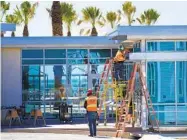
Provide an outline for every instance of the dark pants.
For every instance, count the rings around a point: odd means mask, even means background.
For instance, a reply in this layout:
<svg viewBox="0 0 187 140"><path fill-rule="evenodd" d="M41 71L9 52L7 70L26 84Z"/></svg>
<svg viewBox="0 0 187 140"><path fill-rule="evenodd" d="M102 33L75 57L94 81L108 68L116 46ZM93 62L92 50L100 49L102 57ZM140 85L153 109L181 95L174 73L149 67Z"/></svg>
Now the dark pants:
<svg viewBox="0 0 187 140"><path fill-rule="evenodd" d="M124 66L123 62L119 62L121 63L116 63L114 64L115 76L116 81L123 80L124 80Z"/></svg>
<svg viewBox="0 0 187 140"><path fill-rule="evenodd" d="M87 112L89 127L90 135L92 136L96 136L96 122L97 116L97 112Z"/></svg>

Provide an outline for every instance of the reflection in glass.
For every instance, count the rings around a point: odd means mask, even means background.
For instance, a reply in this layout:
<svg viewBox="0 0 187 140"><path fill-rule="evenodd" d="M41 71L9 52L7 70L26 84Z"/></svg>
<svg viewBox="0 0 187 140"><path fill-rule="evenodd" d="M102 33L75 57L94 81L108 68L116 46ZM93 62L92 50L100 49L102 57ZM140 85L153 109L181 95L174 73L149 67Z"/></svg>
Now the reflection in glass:
<svg viewBox="0 0 187 140"><path fill-rule="evenodd" d="M31 49L33 50L22 50L22 58L43 58L43 50L35 50Z"/></svg>
<svg viewBox="0 0 187 140"><path fill-rule="evenodd" d="M61 79L62 81L62 77L64 74L63 66L61 65L54 65L53 68L54 76L55 82L54 80L55 84L55 89L57 89L62 86Z"/></svg>
<svg viewBox="0 0 187 140"><path fill-rule="evenodd" d="M23 66L22 73L23 77L22 75L22 86L23 90L35 91L38 90L36 91L41 91L41 89L45 88L43 87L44 83L41 82L43 82L42 79L43 77L43 79L47 77L45 73L43 71L43 66L35 66L29 65L31 66Z"/></svg>
<svg viewBox="0 0 187 140"><path fill-rule="evenodd" d="M83 58L87 56L88 56L88 50L86 49L68 49L67 52L68 58Z"/></svg>
<svg viewBox="0 0 187 140"><path fill-rule="evenodd" d="M66 50L64 49L46 49L45 52L45 58L66 58Z"/></svg>
<svg viewBox="0 0 187 140"><path fill-rule="evenodd" d="M177 62L176 63L176 86L177 102L180 103L187 103L187 61L179 61Z"/></svg>
<svg viewBox="0 0 187 140"><path fill-rule="evenodd" d="M155 103L174 103L175 101L175 74L175 63L173 62L148 62L147 73L148 87L151 97L152 101Z"/></svg>
<svg viewBox="0 0 187 140"><path fill-rule="evenodd" d="M175 42L174 41L168 42L170 41L166 41L158 42L160 41L156 42L147 42L147 48L146 46L147 50L148 51L150 52L155 51L175 51Z"/></svg>
<svg viewBox="0 0 187 140"><path fill-rule="evenodd" d="M70 96L77 97L86 97L87 87L88 86L87 83L87 76L83 76L79 75L80 76L72 76L71 81L72 85L71 83L72 89L72 94L71 92L72 95Z"/></svg>
<svg viewBox="0 0 187 140"><path fill-rule="evenodd" d="M170 108L170 112L156 112L157 116L157 118L159 121L159 125L175 125L176 123L176 113L173 109L175 108L171 107Z"/></svg>
<svg viewBox="0 0 187 140"><path fill-rule="evenodd" d="M72 65L72 70L71 74L76 74L74 75L81 74L87 74L87 65Z"/></svg>
<svg viewBox="0 0 187 140"><path fill-rule="evenodd" d="M176 45L176 50L179 51L187 51L187 41L182 41L178 42L177 40Z"/></svg>
<svg viewBox="0 0 187 140"><path fill-rule="evenodd" d="M110 59L111 55L111 50L109 49L90 49L90 58L98 58L96 59L101 58L105 58L109 57Z"/></svg>

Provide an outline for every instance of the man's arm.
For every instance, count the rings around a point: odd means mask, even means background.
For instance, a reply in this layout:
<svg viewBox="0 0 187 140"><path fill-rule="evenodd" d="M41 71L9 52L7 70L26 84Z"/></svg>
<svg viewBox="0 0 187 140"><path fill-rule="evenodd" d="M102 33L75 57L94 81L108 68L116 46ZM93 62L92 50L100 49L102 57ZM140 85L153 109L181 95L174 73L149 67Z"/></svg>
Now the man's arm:
<svg viewBox="0 0 187 140"><path fill-rule="evenodd" d="M85 100L84 104L84 108L87 109L87 100Z"/></svg>

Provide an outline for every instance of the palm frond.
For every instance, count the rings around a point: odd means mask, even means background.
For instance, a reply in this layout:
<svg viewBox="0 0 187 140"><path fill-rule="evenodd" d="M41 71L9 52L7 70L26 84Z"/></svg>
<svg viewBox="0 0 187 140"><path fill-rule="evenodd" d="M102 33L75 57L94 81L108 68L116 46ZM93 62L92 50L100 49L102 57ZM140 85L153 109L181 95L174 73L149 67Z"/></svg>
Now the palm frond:
<svg viewBox="0 0 187 140"><path fill-rule="evenodd" d="M91 31L91 29L88 29L85 33L85 35L89 35Z"/></svg>
<svg viewBox="0 0 187 140"><path fill-rule="evenodd" d="M50 18L52 15L51 9L47 8L46 9L46 10L49 14Z"/></svg>
<svg viewBox="0 0 187 140"><path fill-rule="evenodd" d="M96 22L100 25L99 26L103 27L105 25L104 22L100 21L98 21Z"/></svg>
<svg viewBox="0 0 187 140"><path fill-rule="evenodd" d="M83 21L84 20L79 20L77 24L78 25L80 25Z"/></svg>
<svg viewBox="0 0 187 140"><path fill-rule="evenodd" d="M82 35L84 31L84 29L81 29L80 31L80 35Z"/></svg>
<svg viewBox="0 0 187 140"><path fill-rule="evenodd" d="M136 18L137 21L141 24L143 24L140 18Z"/></svg>

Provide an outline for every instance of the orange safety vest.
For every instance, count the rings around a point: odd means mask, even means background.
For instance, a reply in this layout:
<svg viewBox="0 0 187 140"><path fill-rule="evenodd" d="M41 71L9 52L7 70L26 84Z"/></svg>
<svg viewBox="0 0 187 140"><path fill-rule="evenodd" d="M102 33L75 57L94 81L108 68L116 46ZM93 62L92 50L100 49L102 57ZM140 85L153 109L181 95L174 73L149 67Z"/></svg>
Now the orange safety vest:
<svg viewBox="0 0 187 140"><path fill-rule="evenodd" d="M87 111L97 111L97 97L95 96L90 96L88 97L87 97L86 101L87 99Z"/></svg>
<svg viewBox="0 0 187 140"><path fill-rule="evenodd" d="M114 57L114 61L116 62L120 62L125 61L125 54L123 52L119 51L115 54L117 55Z"/></svg>

